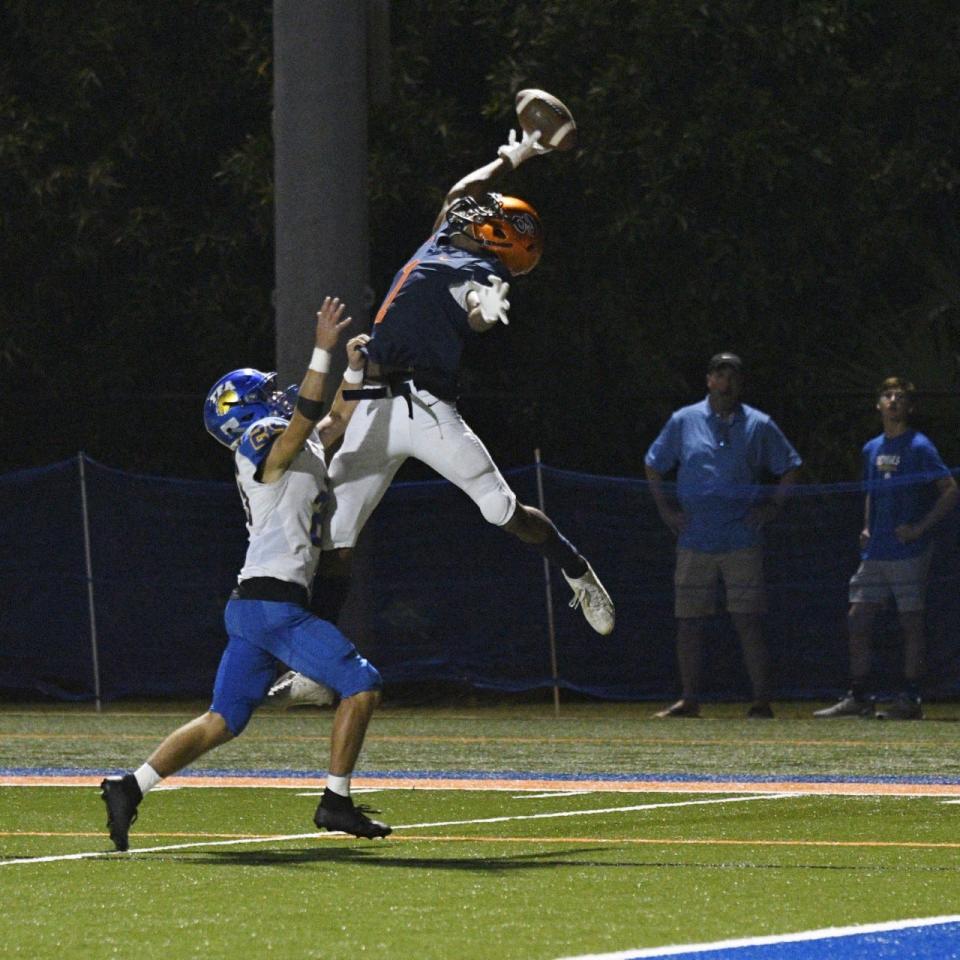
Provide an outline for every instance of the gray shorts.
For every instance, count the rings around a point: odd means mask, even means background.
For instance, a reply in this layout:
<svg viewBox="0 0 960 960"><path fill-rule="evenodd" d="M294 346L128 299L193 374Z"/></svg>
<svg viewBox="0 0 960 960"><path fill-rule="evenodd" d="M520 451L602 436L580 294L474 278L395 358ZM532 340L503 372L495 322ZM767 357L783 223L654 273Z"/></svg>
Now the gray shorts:
<svg viewBox="0 0 960 960"><path fill-rule="evenodd" d="M928 547L923 553L915 557L899 560L863 560L849 582L849 603L864 603L885 604L892 595L899 612L918 612L924 610L926 585L932 552Z"/></svg>
<svg viewBox="0 0 960 960"><path fill-rule="evenodd" d="M679 619L707 617L717 613L718 583L722 580L726 595L726 608L729 613L758 614L766 613L766 601L763 571L763 548L758 546L722 553L710 553L678 548L674 581L675 587L675 616Z"/></svg>

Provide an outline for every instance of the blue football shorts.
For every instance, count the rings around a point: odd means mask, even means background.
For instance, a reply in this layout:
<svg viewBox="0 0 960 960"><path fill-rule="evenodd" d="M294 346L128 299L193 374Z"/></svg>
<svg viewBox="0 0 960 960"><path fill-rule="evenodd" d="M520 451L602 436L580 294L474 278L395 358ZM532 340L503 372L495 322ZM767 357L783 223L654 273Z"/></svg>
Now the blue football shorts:
<svg viewBox="0 0 960 960"><path fill-rule="evenodd" d="M221 715L233 735L239 735L247 724L254 710L264 699L275 677L275 662L280 661L309 678L327 684L343 698L382 687L380 674L333 624L319 618L297 604L259 600L231 599L227 604L224 618L229 639L217 671L211 710Z"/></svg>

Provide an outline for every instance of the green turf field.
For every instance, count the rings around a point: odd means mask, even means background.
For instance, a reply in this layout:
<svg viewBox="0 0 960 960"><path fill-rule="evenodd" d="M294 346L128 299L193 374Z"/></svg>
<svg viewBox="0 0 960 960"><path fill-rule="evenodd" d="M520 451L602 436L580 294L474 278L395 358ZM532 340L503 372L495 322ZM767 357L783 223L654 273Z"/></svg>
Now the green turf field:
<svg viewBox="0 0 960 960"><path fill-rule="evenodd" d="M669 792L580 792L558 780L554 791L378 789L361 796L397 828L387 841L360 841L313 831L316 788L189 788L155 791L143 803L127 855L110 854L102 804L94 787L0 787L0 889L3 893L0 936L4 956L50 958L121 956L158 958L262 956L416 958L543 958L954 913L960 908L960 806L949 797L841 796ZM548 706L383 710L373 722L360 771L518 771L535 774L913 778L960 778L955 711L951 705L929 708L930 722L891 724L874 721L811 721L811 704L780 706L776 722L742 721L740 706L710 708L715 718L698 721L651 721L649 705L567 705L557 720ZM187 705L139 709L113 705L98 717L88 708L8 707L0 712L0 767L112 771L138 765L161 736L196 711ZM329 711L257 715L245 735L196 766L207 769L323 771Z"/></svg>

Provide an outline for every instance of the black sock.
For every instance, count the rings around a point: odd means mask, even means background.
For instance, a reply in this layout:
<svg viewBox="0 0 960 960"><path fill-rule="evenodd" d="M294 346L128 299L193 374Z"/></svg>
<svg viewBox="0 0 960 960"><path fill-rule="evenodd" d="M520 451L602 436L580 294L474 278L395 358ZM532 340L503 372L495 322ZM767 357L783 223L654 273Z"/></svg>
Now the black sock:
<svg viewBox="0 0 960 960"><path fill-rule="evenodd" d="M568 540L553 527L549 535L543 542L532 544L535 549L549 561L558 565L564 572L568 576L575 579L581 577L586 573L587 565L585 560Z"/></svg>
<svg viewBox="0 0 960 960"><path fill-rule="evenodd" d="M351 797L344 797L331 790L326 786L321 799L321 805L326 808L334 810L341 809L349 809L353 807L353 802Z"/></svg>

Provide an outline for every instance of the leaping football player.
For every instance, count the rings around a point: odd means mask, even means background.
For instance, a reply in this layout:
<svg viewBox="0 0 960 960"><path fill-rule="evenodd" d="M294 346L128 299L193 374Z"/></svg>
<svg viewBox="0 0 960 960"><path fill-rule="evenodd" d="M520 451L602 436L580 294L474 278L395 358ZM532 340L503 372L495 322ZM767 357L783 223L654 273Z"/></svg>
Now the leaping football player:
<svg viewBox="0 0 960 960"><path fill-rule="evenodd" d="M210 710L169 734L137 771L101 781L101 794L107 808L109 833L118 851L129 849L129 831L144 795L160 782L214 748L240 735L272 684L277 660L294 668L331 702L336 694L340 698L332 724L327 785L313 819L318 827L368 838L388 836L392 828L367 816L371 811L353 804L349 782L382 686L379 673L335 626L308 612L309 594L320 552L320 519L328 489L325 450L339 439L358 404L343 399L344 388L362 381L364 334L347 343L348 367L329 411L324 417L321 400L332 351L351 318L343 319L344 305L328 296L317 315L314 353L296 396L277 390L276 376L248 368L230 372L215 382L204 403L204 423L209 433L234 453L237 483L246 514L249 543L237 587L226 606L225 621L229 639L218 667Z"/></svg>
<svg viewBox="0 0 960 960"><path fill-rule="evenodd" d="M510 281L535 269L543 249L543 230L537 213L526 201L487 190L495 181L527 160L549 152L535 132L518 139L512 130L508 142L499 149L497 158L459 180L447 194L430 236L396 275L374 321L367 353L364 396L330 465L331 501L325 516L321 585L332 590L325 600L323 617L335 621L348 588L350 555L361 530L407 457L420 460L466 493L488 521L519 539L559 566L574 594L569 606L581 609L590 627L604 636L614 629L614 604L589 563L541 510L520 503L483 444L457 411L457 396L461 354L468 339L508 323ZM270 693L277 704L311 700L293 672L281 678Z"/></svg>

